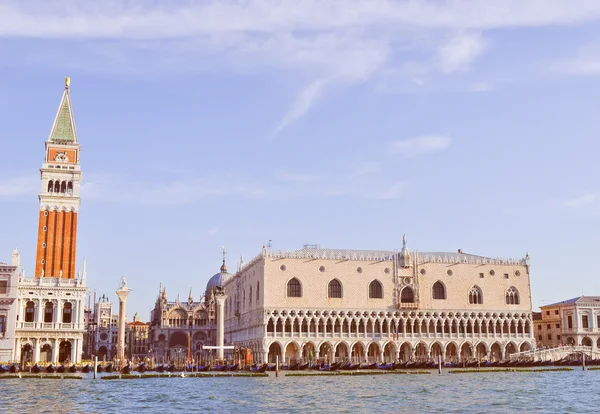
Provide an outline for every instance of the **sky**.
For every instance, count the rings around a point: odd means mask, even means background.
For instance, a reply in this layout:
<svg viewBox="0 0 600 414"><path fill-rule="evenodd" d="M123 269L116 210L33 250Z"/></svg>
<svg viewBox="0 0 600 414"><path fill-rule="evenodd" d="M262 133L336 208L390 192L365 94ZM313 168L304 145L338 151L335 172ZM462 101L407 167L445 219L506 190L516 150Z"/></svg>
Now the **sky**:
<svg viewBox="0 0 600 414"><path fill-rule="evenodd" d="M100 2L0 0L0 260L10 263L11 251L17 246L27 276L33 276L38 214L39 173L47 140L67 76L71 77L71 97L81 151L83 178L78 228L77 269L86 257L90 294L106 294L117 304L115 292L123 275L133 290L128 299L128 318L136 311L147 321L162 282L171 301L179 293L184 301L191 290L198 301L209 278L219 270L224 245L230 270L235 270L242 254L247 263L271 239L274 250L295 250L308 243L333 248L388 250L401 247L404 233L410 249L422 251L458 251L493 257L530 257L533 308L583 294L600 296L600 284L594 263L600 243L600 186L599 182L600 2L596 0L410 1L375 0L113 1Z"/></svg>

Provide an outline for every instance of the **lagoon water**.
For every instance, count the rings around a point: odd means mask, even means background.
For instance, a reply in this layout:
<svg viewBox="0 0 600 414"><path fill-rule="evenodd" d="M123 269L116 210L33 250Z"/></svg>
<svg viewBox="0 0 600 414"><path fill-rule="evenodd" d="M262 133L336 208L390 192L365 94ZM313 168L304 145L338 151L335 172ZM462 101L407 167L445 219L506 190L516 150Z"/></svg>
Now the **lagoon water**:
<svg viewBox="0 0 600 414"><path fill-rule="evenodd" d="M210 411L215 412L287 412L292 413L319 412L377 412L381 413L404 412L452 413L557 412L587 413L600 411L600 371L585 371L575 370L570 372L533 372L438 374L434 372L428 375L389 375L245 378L162 378L138 380L100 380L18 379L0 380L0 398L2 412L18 413L25 412L86 412L101 413L124 412L145 412L152 413Z"/></svg>

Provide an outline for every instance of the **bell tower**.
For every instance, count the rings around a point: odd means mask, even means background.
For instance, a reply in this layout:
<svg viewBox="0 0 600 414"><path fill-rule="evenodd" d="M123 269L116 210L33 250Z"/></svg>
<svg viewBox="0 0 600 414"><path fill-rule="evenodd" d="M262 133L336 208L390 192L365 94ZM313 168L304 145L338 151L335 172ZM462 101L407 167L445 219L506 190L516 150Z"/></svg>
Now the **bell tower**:
<svg viewBox="0 0 600 414"><path fill-rule="evenodd" d="M75 279L75 260L76 250L77 216L80 200L80 186L82 174L80 167L80 146L78 142L70 97L70 78L65 78L65 87L49 137L45 144L45 159L40 170L41 174L41 190L39 196L40 208L35 273L35 277L49 277L71 279Z"/></svg>

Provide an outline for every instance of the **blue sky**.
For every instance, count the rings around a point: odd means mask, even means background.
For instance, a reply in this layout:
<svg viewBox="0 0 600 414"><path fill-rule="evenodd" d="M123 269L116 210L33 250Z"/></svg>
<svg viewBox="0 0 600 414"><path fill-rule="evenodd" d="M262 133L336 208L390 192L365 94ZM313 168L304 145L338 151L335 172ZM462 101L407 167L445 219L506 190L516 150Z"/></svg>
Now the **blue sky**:
<svg viewBox="0 0 600 414"><path fill-rule="evenodd" d="M129 318L136 310L146 319L162 281L170 298L187 298L190 287L198 300L210 276L219 270L221 245L227 246L229 267L234 270L241 254L250 260L269 239L276 250L293 250L307 243L340 248L391 249L400 247L405 232L411 249L423 251L462 251L488 256L521 257L531 254L533 306L600 291L594 261L600 241L597 230L600 216L598 144L600 75L600 1L386 1L382 0L306 1L247 0L143 2L0 1L0 111L2 154L0 166L0 260L9 261L12 249L18 246L26 273L32 275L36 241L39 181L44 146L61 96L64 76L71 76L71 94L82 153L83 184L78 237L78 269L87 257L89 288L112 297L123 275L134 290L128 302Z"/></svg>

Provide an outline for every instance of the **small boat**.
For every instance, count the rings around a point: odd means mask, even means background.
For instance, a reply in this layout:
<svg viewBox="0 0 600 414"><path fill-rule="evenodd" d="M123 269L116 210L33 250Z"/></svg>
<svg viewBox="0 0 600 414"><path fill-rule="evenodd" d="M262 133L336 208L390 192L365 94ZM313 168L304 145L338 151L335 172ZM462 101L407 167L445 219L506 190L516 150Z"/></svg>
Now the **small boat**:
<svg viewBox="0 0 600 414"><path fill-rule="evenodd" d="M89 373L91 369L90 365L88 363L87 365L83 366L81 370L82 373Z"/></svg>
<svg viewBox="0 0 600 414"><path fill-rule="evenodd" d="M35 365L31 367L30 372L33 373L41 373L43 370L43 368L36 364Z"/></svg>
<svg viewBox="0 0 600 414"><path fill-rule="evenodd" d="M227 371L238 371L239 367L239 364L235 363L237 364L228 365L227 367Z"/></svg>
<svg viewBox="0 0 600 414"><path fill-rule="evenodd" d="M57 367L56 372L59 373L65 373L66 369L64 365L61 365Z"/></svg>
<svg viewBox="0 0 600 414"><path fill-rule="evenodd" d="M268 366L268 364L263 364L260 366L255 366L250 369L251 372L256 373L263 373L267 370Z"/></svg>
<svg viewBox="0 0 600 414"><path fill-rule="evenodd" d="M144 373L146 370L145 364L144 363L140 363L137 367L136 370L141 373Z"/></svg>
<svg viewBox="0 0 600 414"><path fill-rule="evenodd" d="M96 372L100 373L104 371L104 369L105 369L103 365L99 364L98 364L96 368Z"/></svg>
<svg viewBox="0 0 600 414"><path fill-rule="evenodd" d="M161 373L165 371L165 368L163 364L161 364L157 366L156 371L157 372Z"/></svg>
<svg viewBox="0 0 600 414"><path fill-rule="evenodd" d="M171 373L176 371L176 367L175 364L172 364L168 366L167 369L168 372L172 372Z"/></svg>
<svg viewBox="0 0 600 414"><path fill-rule="evenodd" d="M377 369L382 370L392 370L392 364L388 363L386 364L379 364L377 365Z"/></svg>
<svg viewBox="0 0 600 414"><path fill-rule="evenodd" d="M104 371L108 373L112 373L114 370L114 368L112 364L110 364L104 368Z"/></svg>
<svg viewBox="0 0 600 414"><path fill-rule="evenodd" d="M341 367L341 363L335 363L330 365L328 364L324 364L323 367L320 368L320 371L336 371Z"/></svg>
<svg viewBox="0 0 600 414"><path fill-rule="evenodd" d="M75 373L77 372L77 368L76 365L72 365L68 368L68 372L71 373Z"/></svg>
<svg viewBox="0 0 600 414"><path fill-rule="evenodd" d="M131 372L131 365L129 364L121 368L121 373L124 374L130 374Z"/></svg>
<svg viewBox="0 0 600 414"><path fill-rule="evenodd" d="M302 364L298 366L298 370L301 370L302 371L307 369L309 365L309 363L304 363L306 364Z"/></svg>
<svg viewBox="0 0 600 414"><path fill-rule="evenodd" d="M13 374L19 372L19 368L16 364L12 364L9 368L9 372Z"/></svg>
<svg viewBox="0 0 600 414"><path fill-rule="evenodd" d="M7 373L9 371L9 367L6 365L0 365L0 373Z"/></svg>
<svg viewBox="0 0 600 414"><path fill-rule="evenodd" d="M407 361L404 367L402 368L408 369L412 369L416 368L416 362L412 361Z"/></svg>
<svg viewBox="0 0 600 414"><path fill-rule="evenodd" d="M200 365L202 366L198 366L197 369L198 372L205 372L210 370L210 366L208 365L204 366L206 365Z"/></svg>
<svg viewBox="0 0 600 414"><path fill-rule="evenodd" d="M403 364L399 362L394 362L396 363L392 363L392 370L395 370L401 368Z"/></svg>
<svg viewBox="0 0 600 414"><path fill-rule="evenodd" d="M227 365L215 365L214 370L217 371L222 372L227 371Z"/></svg>
<svg viewBox="0 0 600 414"><path fill-rule="evenodd" d="M45 370L46 373L54 373L56 371L55 367L51 364L47 366Z"/></svg>

